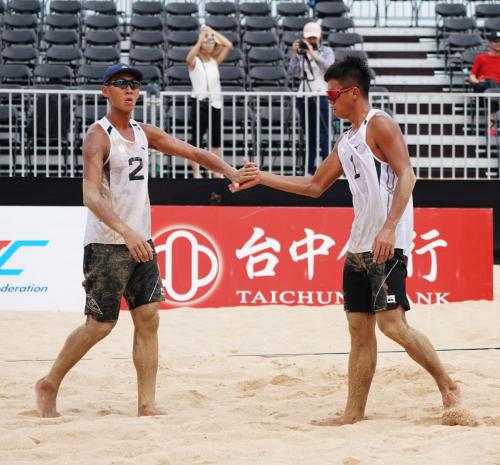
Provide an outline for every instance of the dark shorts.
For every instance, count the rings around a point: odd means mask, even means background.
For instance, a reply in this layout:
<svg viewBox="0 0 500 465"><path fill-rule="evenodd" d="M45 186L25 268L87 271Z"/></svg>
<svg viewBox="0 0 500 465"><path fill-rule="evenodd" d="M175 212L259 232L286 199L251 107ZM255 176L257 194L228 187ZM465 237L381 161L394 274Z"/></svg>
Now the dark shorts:
<svg viewBox="0 0 500 465"><path fill-rule="evenodd" d="M198 103L197 99L193 98L191 100L191 112L192 130L191 145L199 148L202 144L203 137L207 132L206 141L208 149L221 147L221 110L210 106L210 114L211 121L209 121L209 105L207 101L203 100ZM211 123L211 141L209 139L208 131L209 123ZM211 147L209 147L210 141L211 143ZM198 109L199 111L199 118L198 115Z"/></svg>
<svg viewBox="0 0 500 465"><path fill-rule="evenodd" d="M395 249L394 257L382 264L373 263L373 254L369 252L355 254L348 252L345 261L343 275L344 309L349 312L358 312L373 313L383 310L390 310L402 306L406 311L411 308L406 294L407 258L403 253L403 249Z"/></svg>
<svg viewBox="0 0 500 465"><path fill-rule="evenodd" d="M153 259L144 263L137 262L131 257L130 253L125 245L120 245L92 243L85 246L83 266L84 276L83 286L86 292L85 315L91 315L96 321L107 322L113 322L118 319L120 308L121 298L124 297L130 310L145 304L164 300L162 285L156 254L151 239L149 243L153 249L154 255Z"/></svg>

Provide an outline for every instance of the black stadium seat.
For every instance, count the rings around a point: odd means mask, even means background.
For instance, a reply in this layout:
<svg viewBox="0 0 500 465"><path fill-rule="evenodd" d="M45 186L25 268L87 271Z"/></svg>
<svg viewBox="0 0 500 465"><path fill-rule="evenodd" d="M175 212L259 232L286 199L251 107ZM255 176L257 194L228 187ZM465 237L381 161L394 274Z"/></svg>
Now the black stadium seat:
<svg viewBox="0 0 500 465"><path fill-rule="evenodd" d="M3 20L2 26L8 29L17 30L36 29L38 25L38 20L36 16L32 14L9 14L3 16L2 20Z"/></svg>
<svg viewBox="0 0 500 465"><path fill-rule="evenodd" d="M162 32L158 31L135 31L130 35L130 40L133 47L138 46L160 46L163 48L165 44L165 36Z"/></svg>
<svg viewBox="0 0 500 465"><path fill-rule="evenodd" d="M94 15L89 15L85 17L84 24L87 29L104 30L114 30L118 29L119 25L119 21L117 16L112 14L98 14Z"/></svg>
<svg viewBox="0 0 500 465"><path fill-rule="evenodd" d="M188 54L192 47L174 47L176 48L171 48L167 50L166 57L167 63L168 65L177 64L186 64L186 58Z"/></svg>
<svg viewBox="0 0 500 465"><path fill-rule="evenodd" d="M85 39L88 47L88 44L95 45L108 46L112 46L119 47L121 39L119 33L115 31L110 31L92 30L87 32Z"/></svg>
<svg viewBox="0 0 500 465"><path fill-rule="evenodd" d="M284 54L279 48L275 47L273 48L252 48L248 51L247 55L248 69L255 65L261 66L262 65L271 65L282 66L284 59Z"/></svg>
<svg viewBox="0 0 500 465"><path fill-rule="evenodd" d="M163 3L159 1L136 1L132 3L132 13L139 15L161 15L164 10Z"/></svg>
<svg viewBox="0 0 500 465"><path fill-rule="evenodd" d="M239 21L233 16L207 16L205 19L205 24L210 27L218 31L218 32L225 31L238 31L239 27Z"/></svg>
<svg viewBox="0 0 500 465"><path fill-rule="evenodd" d="M4 63L19 63L32 66L38 61L39 54L37 50L31 46L15 45L13 46L7 46L1 50L1 58Z"/></svg>
<svg viewBox="0 0 500 465"><path fill-rule="evenodd" d="M342 16L348 12L349 12L349 8L341 1L328 1L326 2L317 3L314 8L315 16L318 18L335 17Z"/></svg>
<svg viewBox="0 0 500 465"><path fill-rule="evenodd" d="M92 47L85 47L83 54L85 61L89 64L96 63L106 63L111 64L116 63L120 61L120 52L115 47L107 46L94 46Z"/></svg>
<svg viewBox="0 0 500 465"><path fill-rule="evenodd" d="M205 10L207 14L214 15L232 15L237 13L237 8L235 3L231 2L207 2L205 5Z"/></svg>
<svg viewBox="0 0 500 465"><path fill-rule="evenodd" d="M175 65L168 68L166 72L167 82L170 85L190 85L191 83L189 76L188 68L186 63L186 65Z"/></svg>
<svg viewBox="0 0 500 465"><path fill-rule="evenodd" d="M323 32L323 35L327 36L330 31L340 32L344 32L350 29L354 28L354 22L352 18L346 17L329 17L323 19L321 23L322 28Z"/></svg>
<svg viewBox="0 0 500 465"><path fill-rule="evenodd" d="M52 13L61 14L77 14L81 12L82 6L80 0L51 0L49 6L49 8Z"/></svg>
<svg viewBox="0 0 500 465"><path fill-rule="evenodd" d="M312 21L312 18L300 17L293 17L285 17L282 22L281 27L282 31L302 31L305 24L306 24Z"/></svg>
<svg viewBox="0 0 500 465"><path fill-rule="evenodd" d="M51 45L77 45L79 42L79 36L76 31L72 30L56 30L54 31L48 31L43 34L42 39L46 44Z"/></svg>
<svg viewBox="0 0 500 465"><path fill-rule="evenodd" d="M254 88L256 86L286 86L287 84L288 75L286 71L283 67L275 66L256 66L249 69L249 78L250 88Z"/></svg>
<svg viewBox="0 0 500 465"><path fill-rule="evenodd" d="M88 0L83 2L82 9L88 11L92 11L103 14L116 14L117 10L115 1L109 0Z"/></svg>
<svg viewBox="0 0 500 465"><path fill-rule="evenodd" d="M269 31L277 28L278 24L276 19L269 16L257 17L259 16L251 16L246 18L242 27L243 31Z"/></svg>
<svg viewBox="0 0 500 465"><path fill-rule="evenodd" d="M75 46L59 45L54 45L46 50L45 57L47 63L64 63L70 65L79 64L81 61L83 55L81 49Z"/></svg>
<svg viewBox="0 0 500 465"><path fill-rule="evenodd" d="M307 16L309 12L308 5L305 3L295 2L280 2L277 7L277 12L278 16L285 17L290 17Z"/></svg>
<svg viewBox="0 0 500 465"><path fill-rule="evenodd" d="M135 47L130 50L129 56L131 64L154 64L163 67L165 55L163 49L152 47Z"/></svg>
<svg viewBox="0 0 500 465"><path fill-rule="evenodd" d="M41 2L38 0L9 0L7 4L9 12L13 12L19 14L38 14L41 12L42 6Z"/></svg>
<svg viewBox="0 0 500 465"><path fill-rule="evenodd" d="M246 16L269 16L271 13L271 7L269 3L265 2L243 2L239 4L239 14Z"/></svg>
<svg viewBox="0 0 500 465"><path fill-rule="evenodd" d="M272 47L278 45L278 39L275 33L269 32L246 32L243 36L243 44L247 49L253 47Z"/></svg>
<svg viewBox="0 0 500 465"><path fill-rule="evenodd" d="M500 17L500 3L487 3L483 4L479 4L475 6L475 14L476 18L496 18Z"/></svg>
<svg viewBox="0 0 500 465"><path fill-rule="evenodd" d="M140 30L159 31L163 31L163 23L162 18L158 16L144 15L133 15L130 21L130 25L132 30Z"/></svg>
<svg viewBox="0 0 500 465"><path fill-rule="evenodd" d="M72 85L73 81L73 72L69 66L61 64L40 64L35 67L33 74L35 84L55 84Z"/></svg>
<svg viewBox="0 0 500 465"><path fill-rule="evenodd" d="M166 5L165 10L167 14L176 15L193 15L198 13L198 5L193 2L168 2Z"/></svg>
<svg viewBox="0 0 500 465"><path fill-rule="evenodd" d="M31 82L31 72L28 66L21 64L0 64L0 84L12 84L29 85Z"/></svg>
<svg viewBox="0 0 500 465"><path fill-rule="evenodd" d="M0 36L0 41L4 46L10 44L12 45L17 44L19 45L24 44L31 44L35 45L37 42L37 36L33 30L4 30Z"/></svg>
<svg viewBox="0 0 500 465"><path fill-rule="evenodd" d="M361 35L357 33L332 32L328 36L328 42L331 47L352 47L357 44L363 44L363 39Z"/></svg>
<svg viewBox="0 0 500 465"><path fill-rule="evenodd" d="M199 36L198 32L194 31L170 31L167 36L167 41L168 47L177 46L190 46L194 45L197 41Z"/></svg>
<svg viewBox="0 0 500 465"><path fill-rule="evenodd" d="M188 15L169 15L166 19L166 27L168 31L189 31L198 30L200 26L198 19L192 16Z"/></svg>
<svg viewBox="0 0 500 465"><path fill-rule="evenodd" d="M219 67L221 85L230 85L243 86L245 78L242 68L233 66L223 66L223 65Z"/></svg>
<svg viewBox="0 0 500 465"><path fill-rule="evenodd" d="M82 84L101 84L104 73L108 67L108 64L102 65L103 64L98 65L94 64L91 65L87 64L82 64L78 69L77 75L80 80Z"/></svg>
<svg viewBox="0 0 500 465"><path fill-rule="evenodd" d="M45 24L48 29L79 29L80 25L79 17L75 14L49 14L45 19Z"/></svg>

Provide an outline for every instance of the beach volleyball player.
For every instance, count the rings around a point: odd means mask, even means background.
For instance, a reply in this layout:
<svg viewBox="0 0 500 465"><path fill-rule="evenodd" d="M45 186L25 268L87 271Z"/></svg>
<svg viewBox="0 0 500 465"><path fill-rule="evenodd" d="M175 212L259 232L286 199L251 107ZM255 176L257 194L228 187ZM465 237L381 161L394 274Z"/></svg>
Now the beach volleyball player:
<svg viewBox="0 0 500 465"><path fill-rule="evenodd" d="M162 413L155 405L156 376L158 365L158 349L157 332L159 324L158 311L163 294L155 250L151 237L151 218L148 191L148 147L163 153L184 157L230 179L237 189L237 184L254 178L257 171L252 165L237 171L216 156L172 137L156 127L134 121L131 116L139 96L142 75L140 70L121 64L108 67L103 78L102 93L108 100L111 109L107 115L89 127L83 143L83 157L84 163L83 190L84 204L89 208L84 243L84 286L86 293L86 322L70 334L48 374L36 383L37 410L41 417L57 417L56 400L59 387L65 375L96 343L110 333L117 322L122 294L126 299L134 325L133 359L137 374L139 415L153 415Z"/></svg>
<svg viewBox="0 0 500 465"><path fill-rule="evenodd" d="M348 365L348 394L346 407L343 416L312 422L321 426L349 424L363 419L369 391L375 370L377 355L375 325L387 336L401 345L414 360L430 373L436 382L442 397L443 407L451 408L460 402L460 388L447 374L428 338L407 324L405 313L410 308L405 289L407 257L410 251L413 229L412 191L416 180L403 136L397 123L384 112L370 107L368 96L371 77L367 64L361 60L350 57L331 66L325 73L330 105L337 117L349 120L353 126L338 139L333 150L312 177L289 177L260 172L255 180L240 186L242 190L258 183L287 192L319 198L343 173L347 179L352 194L355 217L352 226L343 274L344 303L351 340L351 347Z"/></svg>

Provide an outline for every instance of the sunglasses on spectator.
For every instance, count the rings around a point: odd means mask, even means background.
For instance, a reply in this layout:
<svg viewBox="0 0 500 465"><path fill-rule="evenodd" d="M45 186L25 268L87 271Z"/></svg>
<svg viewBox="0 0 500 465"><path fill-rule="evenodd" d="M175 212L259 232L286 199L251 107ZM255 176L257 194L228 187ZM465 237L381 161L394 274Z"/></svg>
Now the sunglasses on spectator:
<svg viewBox="0 0 500 465"><path fill-rule="evenodd" d="M111 81L107 84L124 90L129 86L132 90L139 89L141 86L141 82L137 80L133 80L117 79L118 80Z"/></svg>
<svg viewBox="0 0 500 465"><path fill-rule="evenodd" d="M341 94L348 92L356 88L355 86L353 87L338 89L331 89L326 91L328 99L330 102L334 102L339 98Z"/></svg>

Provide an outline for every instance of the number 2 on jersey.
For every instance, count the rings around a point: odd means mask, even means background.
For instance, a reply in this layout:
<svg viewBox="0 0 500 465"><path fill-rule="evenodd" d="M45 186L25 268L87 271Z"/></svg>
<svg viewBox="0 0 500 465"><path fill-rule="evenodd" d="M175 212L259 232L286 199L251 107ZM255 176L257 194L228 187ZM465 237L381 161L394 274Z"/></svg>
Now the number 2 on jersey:
<svg viewBox="0 0 500 465"><path fill-rule="evenodd" d="M136 161L138 164L129 174L129 180L132 181L138 180L142 180L144 179L144 175L137 175L137 173L139 173L143 167L143 161L141 157L132 157L128 159L129 166L132 166Z"/></svg>

